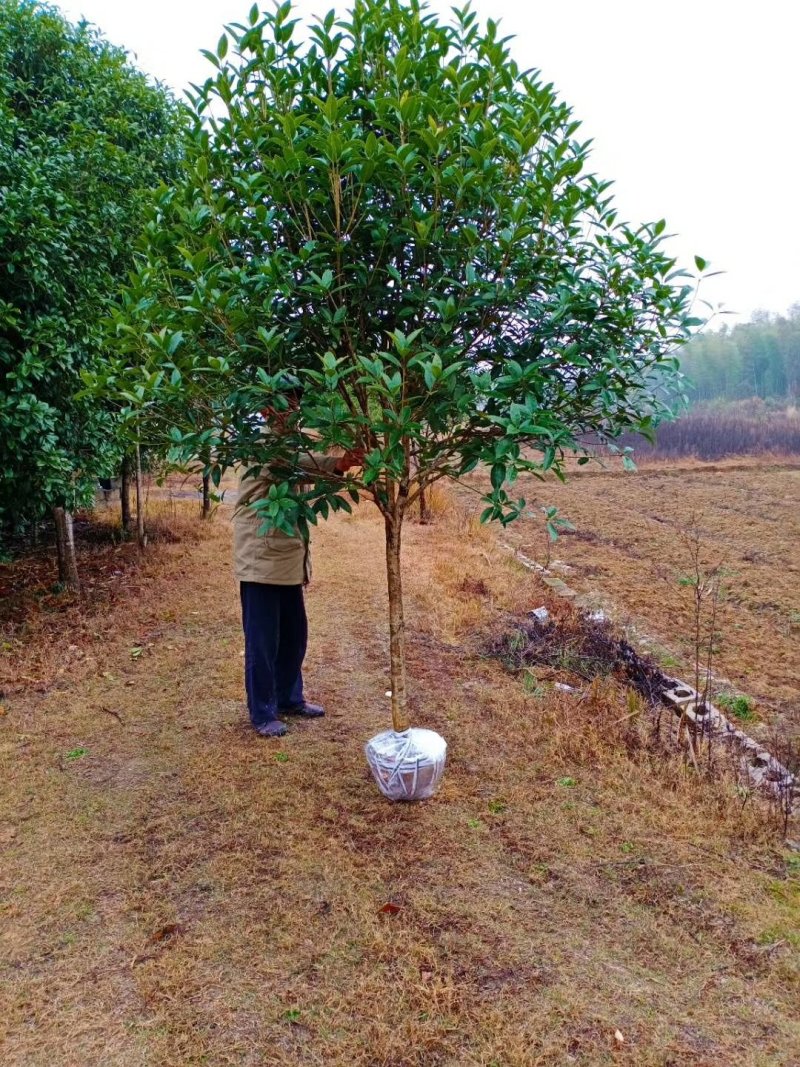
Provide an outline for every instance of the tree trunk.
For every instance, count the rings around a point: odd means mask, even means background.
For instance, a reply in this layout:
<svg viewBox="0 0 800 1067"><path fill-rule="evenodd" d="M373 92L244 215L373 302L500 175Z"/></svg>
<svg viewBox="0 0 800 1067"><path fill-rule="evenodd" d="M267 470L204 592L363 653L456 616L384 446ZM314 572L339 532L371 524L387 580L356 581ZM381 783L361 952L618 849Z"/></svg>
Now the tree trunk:
<svg viewBox="0 0 800 1067"><path fill-rule="evenodd" d="M137 519L137 542L140 550L144 550L147 541L144 522L144 499L142 479L141 454L139 445L137 442L135 454L136 465L135 476Z"/></svg>
<svg viewBox="0 0 800 1067"><path fill-rule="evenodd" d="M121 467L120 490L121 518L122 529L125 534L130 534L132 529L131 503L130 498L131 464L130 457L127 455L123 457Z"/></svg>
<svg viewBox="0 0 800 1067"><path fill-rule="evenodd" d="M386 550L389 608L390 640L390 667L392 696L391 700L393 728L396 732L405 732L409 727L407 704L405 664L405 637L403 611L400 555L402 514L393 521L389 518L385 518L386 528Z"/></svg>
<svg viewBox="0 0 800 1067"><path fill-rule="evenodd" d="M205 519L209 517L211 510L210 481L210 475L204 472L202 480L202 492L203 496L202 507L202 517Z"/></svg>
<svg viewBox="0 0 800 1067"><path fill-rule="evenodd" d="M78 592L80 587L79 582L74 537L72 513L62 507L53 507L53 513L56 531L56 544L58 556L59 580L62 584Z"/></svg>
<svg viewBox="0 0 800 1067"><path fill-rule="evenodd" d="M429 524L431 521L431 516L428 499L428 492L427 487L421 485L418 499L419 503L420 523L423 524Z"/></svg>

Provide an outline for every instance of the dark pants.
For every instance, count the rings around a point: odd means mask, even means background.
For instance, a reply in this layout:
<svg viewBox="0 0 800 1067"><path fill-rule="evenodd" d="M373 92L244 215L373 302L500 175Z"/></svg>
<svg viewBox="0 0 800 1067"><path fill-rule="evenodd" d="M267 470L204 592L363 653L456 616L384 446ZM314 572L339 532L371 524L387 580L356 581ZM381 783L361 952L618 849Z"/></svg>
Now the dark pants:
<svg viewBox="0 0 800 1067"><path fill-rule="evenodd" d="M303 705L303 683L301 670L307 647L307 624L302 585L285 586L241 581L240 590L245 646L245 681L249 713L254 726L276 719L278 710Z"/></svg>

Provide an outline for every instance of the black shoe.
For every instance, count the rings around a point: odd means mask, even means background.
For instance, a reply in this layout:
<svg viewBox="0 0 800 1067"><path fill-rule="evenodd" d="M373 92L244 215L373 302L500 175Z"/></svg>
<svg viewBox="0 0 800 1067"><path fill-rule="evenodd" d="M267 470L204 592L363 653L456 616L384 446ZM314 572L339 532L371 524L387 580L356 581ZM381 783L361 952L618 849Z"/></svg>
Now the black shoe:
<svg viewBox="0 0 800 1067"><path fill-rule="evenodd" d="M287 726L277 718L260 724L254 724L254 729L260 736L268 738L276 738L284 736L287 732Z"/></svg>
<svg viewBox="0 0 800 1067"><path fill-rule="evenodd" d="M325 711L322 706L304 701L302 704L279 709L279 713L285 715L292 715L311 718L321 717L325 715Z"/></svg>

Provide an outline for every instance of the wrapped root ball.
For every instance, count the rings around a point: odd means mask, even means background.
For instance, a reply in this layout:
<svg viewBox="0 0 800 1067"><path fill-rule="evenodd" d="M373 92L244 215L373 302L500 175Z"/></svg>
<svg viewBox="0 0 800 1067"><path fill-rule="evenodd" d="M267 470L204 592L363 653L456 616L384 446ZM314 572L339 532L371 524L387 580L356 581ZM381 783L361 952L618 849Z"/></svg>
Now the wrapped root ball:
<svg viewBox="0 0 800 1067"><path fill-rule="evenodd" d="M390 730L376 735L364 746L367 760L381 792L392 801L425 799L433 795L438 787L444 770L447 745L443 738L433 731L419 728L411 728L401 733Z"/></svg>

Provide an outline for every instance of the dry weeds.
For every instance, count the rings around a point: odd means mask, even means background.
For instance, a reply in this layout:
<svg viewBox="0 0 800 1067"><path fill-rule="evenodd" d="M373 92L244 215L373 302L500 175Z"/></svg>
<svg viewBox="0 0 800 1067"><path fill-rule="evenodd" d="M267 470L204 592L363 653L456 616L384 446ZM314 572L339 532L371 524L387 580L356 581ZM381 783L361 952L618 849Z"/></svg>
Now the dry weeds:
<svg viewBox="0 0 800 1067"><path fill-rule="evenodd" d="M222 513L198 543L160 546L146 566L151 577L89 644L97 667L70 670L44 689L13 695L0 722L3 769L2 996L3 1063L13 1067L48 1065L349 1065L477 1067L580 1064L683 1065L788 1065L797 1059L797 868L757 809L742 803L726 782L697 782L678 760L625 749L609 726L629 707L619 685L537 695L476 651L476 635L504 612L518 613L548 602L544 587L496 548L492 535L452 509L433 526L407 526L406 582L416 722L442 731L451 746L443 790L433 801L413 806L389 806L369 778L360 745L388 721L385 601L380 524L365 509L327 524L316 537L317 581L308 598L313 638L307 673L310 693L329 705L325 721L295 724L279 742L264 742L245 729L237 601L229 567L229 529Z"/></svg>

